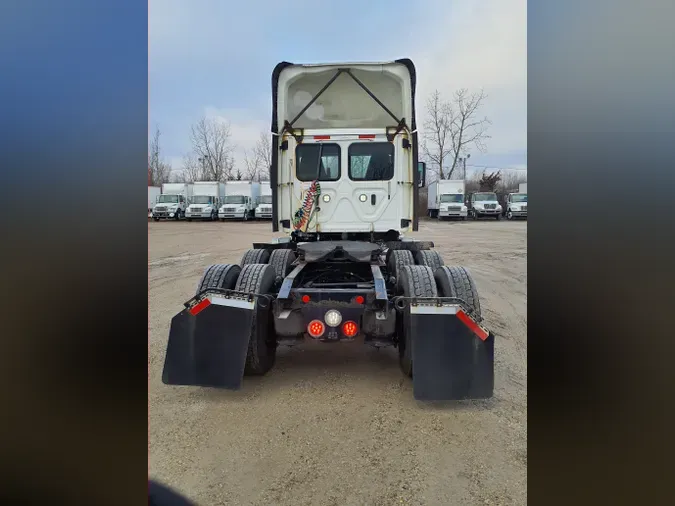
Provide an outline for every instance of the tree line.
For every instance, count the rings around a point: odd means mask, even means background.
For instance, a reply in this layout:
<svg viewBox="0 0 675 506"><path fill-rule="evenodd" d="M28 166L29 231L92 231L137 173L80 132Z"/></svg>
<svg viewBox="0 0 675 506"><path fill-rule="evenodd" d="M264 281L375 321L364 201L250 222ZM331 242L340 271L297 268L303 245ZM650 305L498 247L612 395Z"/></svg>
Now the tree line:
<svg viewBox="0 0 675 506"><path fill-rule="evenodd" d="M501 177L511 178L515 176L503 176L501 171L481 175L487 178L482 184L466 176L466 163L473 150L485 153L490 120L480 112L488 96L482 90L471 92L465 88L454 92L450 99L445 99L437 89L426 100L426 117L423 128L420 158L426 162L430 181L436 179L467 179L467 185L477 184L475 190L487 188L496 189ZM174 170L161 156L159 127L151 139L148 157L148 184L157 185L166 182L220 181L237 180L269 180L269 170L271 163L271 142L269 133L262 132L253 148L244 152L243 164L235 167L234 146L231 139L230 125L220 120L204 117L190 127L191 150L184 158L180 169ZM521 174L516 177L522 179L527 176Z"/></svg>
<svg viewBox="0 0 675 506"><path fill-rule="evenodd" d="M148 157L148 185L159 186L163 183L172 182L217 181L223 182L243 179L259 181L269 180L269 168L271 164L271 142L269 134L262 132L253 148L244 151L243 172L235 163L234 151L236 147L232 141L230 125L220 120L204 117L190 127L190 152L184 156L181 167L177 170L172 170L172 166L163 159L160 144L161 133L158 126L150 142Z"/></svg>

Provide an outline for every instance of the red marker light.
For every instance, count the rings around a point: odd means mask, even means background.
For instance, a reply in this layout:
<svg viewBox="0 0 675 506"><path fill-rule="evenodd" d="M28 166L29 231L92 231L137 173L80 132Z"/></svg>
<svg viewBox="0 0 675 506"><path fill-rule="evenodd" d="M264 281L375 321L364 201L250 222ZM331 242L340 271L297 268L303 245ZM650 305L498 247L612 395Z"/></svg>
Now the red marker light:
<svg viewBox="0 0 675 506"><path fill-rule="evenodd" d="M321 321L317 320L312 320L309 324L307 328L308 333L314 338L322 336L325 330L325 326Z"/></svg>
<svg viewBox="0 0 675 506"><path fill-rule="evenodd" d="M363 304L365 300L363 296L359 295L355 297L355 302L358 304Z"/></svg>
<svg viewBox="0 0 675 506"><path fill-rule="evenodd" d="M309 295L303 295L301 299L303 303L307 303L310 302L310 298Z"/></svg>
<svg viewBox="0 0 675 506"><path fill-rule="evenodd" d="M315 140L330 140L330 135L315 135L313 136Z"/></svg>
<svg viewBox="0 0 675 506"><path fill-rule="evenodd" d="M356 323L352 321L348 321L343 324L342 329L344 335L348 337L353 337L357 334L358 330L358 327Z"/></svg>
<svg viewBox="0 0 675 506"><path fill-rule="evenodd" d="M361 134L357 137L360 139L373 139L375 138L375 134Z"/></svg>

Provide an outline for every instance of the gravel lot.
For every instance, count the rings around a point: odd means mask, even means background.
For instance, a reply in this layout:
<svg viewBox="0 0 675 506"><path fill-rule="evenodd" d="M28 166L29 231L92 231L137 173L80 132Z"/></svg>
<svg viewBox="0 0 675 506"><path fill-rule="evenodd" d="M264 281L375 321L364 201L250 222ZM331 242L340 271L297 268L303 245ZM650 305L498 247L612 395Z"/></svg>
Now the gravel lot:
<svg viewBox="0 0 675 506"><path fill-rule="evenodd" d="M357 344L330 345L317 343L279 349L276 366L265 378L246 378L240 392L162 385L161 375L170 321L192 295L205 267L213 263L236 263L252 242L273 238L270 223L149 222L149 475L204 505L389 505L526 504L527 424L527 275L526 222L422 222L416 237L433 240L447 265L460 264L471 269L478 288L486 326L496 334L495 397L488 401L423 405L413 399L411 382L399 371L396 349L377 350Z"/></svg>

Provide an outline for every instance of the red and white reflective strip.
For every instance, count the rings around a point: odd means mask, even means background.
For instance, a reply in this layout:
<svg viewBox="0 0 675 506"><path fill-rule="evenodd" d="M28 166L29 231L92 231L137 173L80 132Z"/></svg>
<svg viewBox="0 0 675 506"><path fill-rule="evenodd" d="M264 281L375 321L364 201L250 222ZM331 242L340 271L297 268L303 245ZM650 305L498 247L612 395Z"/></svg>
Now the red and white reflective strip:
<svg viewBox="0 0 675 506"><path fill-rule="evenodd" d="M462 310L460 306L456 305L443 306L423 305L419 305L410 307L411 314L437 314L441 315L450 314L455 314L459 320L471 330L477 337L483 341L487 339L489 333L475 321L475 320Z"/></svg>
<svg viewBox="0 0 675 506"><path fill-rule="evenodd" d="M228 298L217 295L213 295L210 295L191 307L188 310L191 315L195 316L212 304L216 305L246 309L254 309L256 302L245 300Z"/></svg>
<svg viewBox="0 0 675 506"><path fill-rule="evenodd" d="M364 139L373 140L376 138L376 134L362 134L344 133L342 134L338 134L337 137L344 137L348 139L351 138L356 137L359 139ZM314 135L311 137L315 140L330 140L332 135Z"/></svg>
<svg viewBox="0 0 675 506"><path fill-rule="evenodd" d="M478 337L484 342L488 337L488 332L479 325L468 315L461 309L459 309L456 314L457 318L461 321Z"/></svg>

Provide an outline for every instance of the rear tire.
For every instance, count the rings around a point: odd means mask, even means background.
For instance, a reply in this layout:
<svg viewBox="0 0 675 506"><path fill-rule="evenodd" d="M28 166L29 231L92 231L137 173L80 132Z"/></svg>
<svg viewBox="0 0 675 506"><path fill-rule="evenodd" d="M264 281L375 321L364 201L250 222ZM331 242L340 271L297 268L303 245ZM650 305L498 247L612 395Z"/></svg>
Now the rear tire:
<svg viewBox="0 0 675 506"><path fill-rule="evenodd" d="M392 250L389 255L388 262L388 268L390 275L393 275L396 279L397 294L402 290L401 278L403 267L407 265L414 265L415 263L412 253L408 250Z"/></svg>
<svg viewBox="0 0 675 506"><path fill-rule="evenodd" d="M420 250L415 253L415 260L417 265L422 265L430 267L434 273L439 267L444 266L444 261L438 252L434 250Z"/></svg>
<svg viewBox="0 0 675 506"><path fill-rule="evenodd" d="M241 260L239 265L243 268L245 265L254 264L267 264L269 260L270 256L270 252L265 249L249 249L244 255Z"/></svg>
<svg viewBox="0 0 675 506"><path fill-rule="evenodd" d="M205 271L200 281L197 286L196 295L197 295L204 290L209 288L230 289L234 288L242 268L238 265L230 264L216 264L208 267Z"/></svg>
<svg viewBox="0 0 675 506"><path fill-rule="evenodd" d="M157 222L160 221L160 218L154 218L153 216L153 220Z"/></svg>
<svg viewBox="0 0 675 506"><path fill-rule="evenodd" d="M261 307L258 301L256 302L253 315L252 326L244 371L244 375L265 375L273 366L275 361L277 344L274 329L272 308L271 301L265 301L265 307ZM242 269L234 289L243 292L263 294L272 294L276 276L273 266L265 264L249 264Z"/></svg>
<svg viewBox="0 0 675 506"><path fill-rule="evenodd" d="M438 297L438 292L433 273L430 267L418 265L408 265L403 267L402 274L403 295L406 297ZM402 324L399 328L398 340L399 360L399 365L403 373L409 377L413 376L412 352L410 344L411 340L410 329L410 312L409 307L403 311L402 318L399 319Z"/></svg>
<svg viewBox="0 0 675 506"><path fill-rule="evenodd" d="M455 297L464 301L476 316L481 316L481 307L477 289L470 273L466 268L455 266L443 266L436 270L434 274L436 284L440 297Z"/></svg>
<svg viewBox="0 0 675 506"><path fill-rule="evenodd" d="M276 249L278 250L273 250L267 263L273 267L276 275L276 282L279 283L289 274L292 268L292 264L296 259L296 255L294 251L289 249Z"/></svg>

